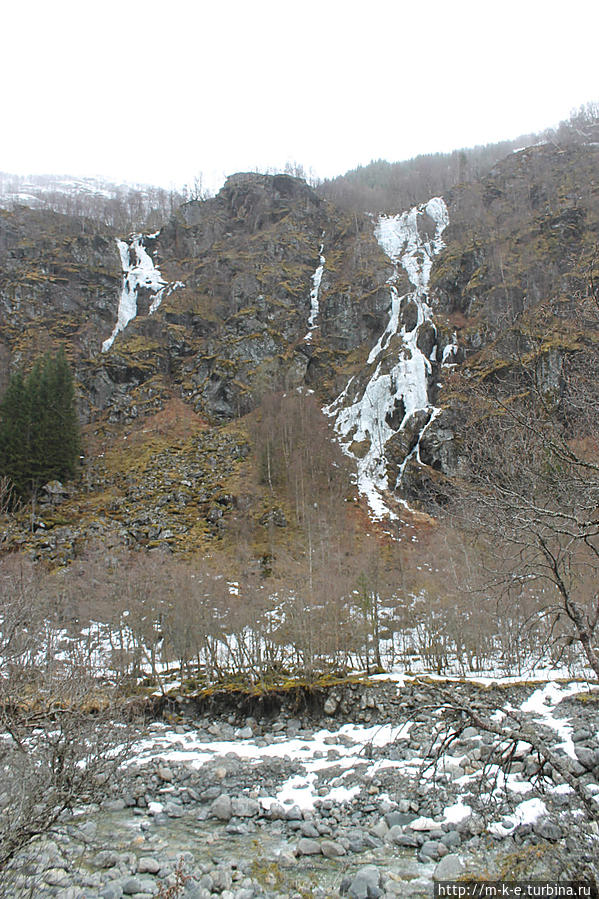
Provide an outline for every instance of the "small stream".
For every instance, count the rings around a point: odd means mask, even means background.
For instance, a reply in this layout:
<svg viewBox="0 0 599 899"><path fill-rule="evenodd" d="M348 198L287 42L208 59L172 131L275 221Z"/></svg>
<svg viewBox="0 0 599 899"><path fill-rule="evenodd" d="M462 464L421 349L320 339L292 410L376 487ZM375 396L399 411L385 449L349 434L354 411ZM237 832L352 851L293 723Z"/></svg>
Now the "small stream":
<svg viewBox="0 0 599 899"><path fill-rule="evenodd" d="M133 852L139 857L148 855L175 863L182 853L190 852L196 865L228 862L237 859L251 862L250 874L266 888L280 890L310 891L317 886L330 892L331 896L338 896L342 879L357 872L364 865L376 865L397 883L410 884L409 895L416 897L430 897L432 889L432 873L434 865L425 865L417 861L415 851L387 846L335 859L328 859L321 856L293 857L294 839L287 841L274 822L265 822L264 826L250 825L248 834L228 834L225 827L213 820L199 820L191 814L181 818L153 817L133 813L128 809L121 811L101 811L85 817L93 819L97 825L94 849L83 855L81 862L91 861L99 845L120 852ZM77 823L86 819L82 816Z"/></svg>

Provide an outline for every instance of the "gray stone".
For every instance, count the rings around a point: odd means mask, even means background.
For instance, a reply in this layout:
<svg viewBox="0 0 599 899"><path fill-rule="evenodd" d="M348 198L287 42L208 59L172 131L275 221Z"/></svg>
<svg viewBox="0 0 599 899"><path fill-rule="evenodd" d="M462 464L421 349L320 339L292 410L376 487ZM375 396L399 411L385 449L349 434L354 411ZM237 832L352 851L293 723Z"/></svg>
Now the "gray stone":
<svg viewBox="0 0 599 899"><path fill-rule="evenodd" d="M335 858L343 856L347 853L345 849L338 841L323 839L320 844L322 855L327 858Z"/></svg>
<svg viewBox="0 0 599 899"><path fill-rule="evenodd" d="M441 841L447 848L451 849L455 848L460 845L461 841L460 834L455 830L451 830L446 833L441 837Z"/></svg>
<svg viewBox="0 0 599 899"><path fill-rule="evenodd" d="M218 867L211 873L213 884L212 890L218 892L222 892L229 889L232 884L232 876L230 871L224 867Z"/></svg>
<svg viewBox="0 0 599 899"><path fill-rule="evenodd" d="M587 747L576 746L575 751L578 761L588 770L592 770L599 762L599 753L596 751Z"/></svg>
<svg viewBox="0 0 599 899"><path fill-rule="evenodd" d="M413 814L408 814L397 811L390 811L384 817L389 828L398 825L406 825L412 822L417 817Z"/></svg>
<svg viewBox="0 0 599 899"><path fill-rule="evenodd" d="M371 829L371 832L376 836L383 839L387 836L389 832L389 828L387 824L384 819L380 819Z"/></svg>
<svg viewBox="0 0 599 899"><path fill-rule="evenodd" d="M432 859L433 860L437 860L440 856L439 848L442 844L438 841L434 840L426 840L420 849L419 858L424 861Z"/></svg>
<svg viewBox="0 0 599 899"><path fill-rule="evenodd" d="M160 871L161 865L159 861L155 858L150 856L142 857L138 860L137 872L141 874L145 873L150 874L156 874Z"/></svg>
<svg viewBox="0 0 599 899"><path fill-rule="evenodd" d="M250 817L257 816L260 812L261 808L259 803L254 799L243 797L231 799L231 811L233 816L240 817Z"/></svg>
<svg viewBox="0 0 599 899"><path fill-rule="evenodd" d="M85 842L89 842L96 836L97 830L97 822L93 820L88 820L81 824L78 829L78 838L83 840Z"/></svg>
<svg viewBox="0 0 599 899"><path fill-rule="evenodd" d="M380 871L375 865L369 865L360 869L353 879L349 887L348 894L352 899L375 899L381 895L380 886Z"/></svg>
<svg viewBox="0 0 599 899"><path fill-rule="evenodd" d="M232 804L231 797L227 794L221 794L212 804L210 810L210 815L224 821L229 821L232 816Z"/></svg>
<svg viewBox="0 0 599 899"><path fill-rule="evenodd" d="M182 807L179 802L173 801L167 801L164 807L164 811L167 816L171 818L179 818L183 816L184 812Z"/></svg>
<svg viewBox="0 0 599 899"><path fill-rule="evenodd" d="M296 848L296 855L316 855L321 854L321 845L317 840L308 838L301 838L298 842Z"/></svg>
<svg viewBox="0 0 599 899"><path fill-rule="evenodd" d="M131 895L143 892L143 882L141 878L133 876L134 877L129 877L121 881L122 891L124 895Z"/></svg>
<svg viewBox="0 0 599 899"><path fill-rule="evenodd" d="M174 778L173 771L172 773L171 769L165 766L159 767L157 772L158 776L162 781L167 782L172 782Z"/></svg>
<svg viewBox="0 0 599 899"><path fill-rule="evenodd" d="M271 820L283 820L286 818L286 814L285 810L281 804L277 802L273 802L270 807L268 814Z"/></svg>
<svg viewBox="0 0 599 899"><path fill-rule="evenodd" d="M119 882L115 882L106 885L99 893L100 899L122 899L123 893L122 887Z"/></svg>
<svg viewBox="0 0 599 899"><path fill-rule="evenodd" d="M288 821L303 820L303 816L301 810L298 805L294 805L285 811L285 816Z"/></svg>
<svg viewBox="0 0 599 899"><path fill-rule="evenodd" d="M326 700L324 704L323 710L325 714L330 716L334 715L338 708L339 703L337 699L333 696L329 696Z"/></svg>
<svg viewBox="0 0 599 899"><path fill-rule="evenodd" d="M396 825L391 827L388 834L388 839L396 845L409 848L418 848L422 841L415 833L409 832L405 832L400 825Z"/></svg>
<svg viewBox="0 0 599 899"><path fill-rule="evenodd" d="M563 832L560 826L546 818L545 818L533 824L533 829L536 834L542 838L551 841L559 841L563 836Z"/></svg>
<svg viewBox="0 0 599 899"><path fill-rule="evenodd" d="M48 884L54 886L67 884L68 880L68 875L66 869L55 867L47 869L44 875L44 881Z"/></svg>
<svg viewBox="0 0 599 899"><path fill-rule="evenodd" d="M447 855L438 862L433 873L433 880L438 881L451 881L456 880L464 874L465 870L465 866L463 860L458 854L453 853Z"/></svg>
<svg viewBox="0 0 599 899"><path fill-rule="evenodd" d="M125 807L125 801L122 799L111 799L105 800L102 804L102 808L108 811L122 811Z"/></svg>

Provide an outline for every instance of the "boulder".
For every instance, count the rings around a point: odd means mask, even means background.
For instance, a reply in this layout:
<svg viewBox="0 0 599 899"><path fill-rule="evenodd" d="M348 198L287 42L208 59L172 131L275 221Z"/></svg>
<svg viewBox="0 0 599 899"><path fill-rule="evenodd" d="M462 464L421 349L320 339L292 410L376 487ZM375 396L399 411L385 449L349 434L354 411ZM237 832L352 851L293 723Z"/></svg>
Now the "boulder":
<svg viewBox="0 0 599 899"><path fill-rule="evenodd" d="M348 892L348 896L352 899L378 899L382 894L380 887L381 878L379 869L373 865L369 865L360 869L351 882Z"/></svg>
<svg viewBox="0 0 599 899"><path fill-rule="evenodd" d="M465 865L461 857L455 853L450 853L440 860L436 866L433 875L433 880L438 881L454 881L461 877L465 872Z"/></svg>
<svg viewBox="0 0 599 899"><path fill-rule="evenodd" d="M222 821L229 821L233 814L231 797L227 794L221 794L212 804L210 808L210 815L217 818Z"/></svg>

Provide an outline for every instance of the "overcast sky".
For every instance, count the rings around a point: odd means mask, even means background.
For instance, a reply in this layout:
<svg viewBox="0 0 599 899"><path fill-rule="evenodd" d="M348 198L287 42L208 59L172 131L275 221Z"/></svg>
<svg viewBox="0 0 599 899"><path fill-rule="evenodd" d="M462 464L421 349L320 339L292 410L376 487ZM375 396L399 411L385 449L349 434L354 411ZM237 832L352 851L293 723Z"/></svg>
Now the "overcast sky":
<svg viewBox="0 0 599 899"><path fill-rule="evenodd" d="M231 172L281 167L295 160L319 177L328 177L378 158L396 160L509 138L554 125L583 103L599 100L599 67L597 60L599 5L595 0L502 0L501 4L480 0L373 0L359 4L346 0L247 0L146 0L134 3L125 0L22 0L2 5L0 53L0 170L11 172L99 175L115 180L179 187L201 173L213 189Z"/></svg>

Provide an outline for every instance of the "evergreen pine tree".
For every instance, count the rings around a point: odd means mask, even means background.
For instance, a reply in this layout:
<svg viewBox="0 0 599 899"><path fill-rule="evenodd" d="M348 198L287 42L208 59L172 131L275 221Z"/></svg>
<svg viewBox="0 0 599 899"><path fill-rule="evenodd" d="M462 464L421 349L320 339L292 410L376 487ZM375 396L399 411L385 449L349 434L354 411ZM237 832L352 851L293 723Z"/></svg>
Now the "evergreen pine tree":
<svg viewBox="0 0 599 899"><path fill-rule="evenodd" d="M0 407L0 473L10 477L18 493L22 494L26 493L29 485L29 464L30 424L31 419L27 386L21 372L17 372L10 381Z"/></svg>
<svg viewBox="0 0 599 899"><path fill-rule="evenodd" d="M24 495L34 492L42 485L53 479L64 479L74 476L80 451L80 433L75 404L75 394L73 378L64 350L60 350L55 356L46 355L37 361L26 378L19 372L12 377L0 407L0 474L9 476L19 494Z"/></svg>

